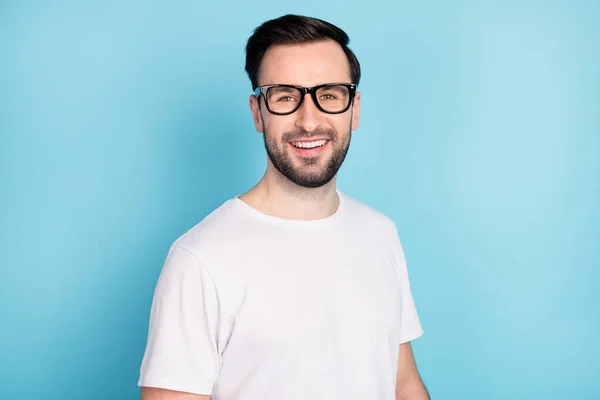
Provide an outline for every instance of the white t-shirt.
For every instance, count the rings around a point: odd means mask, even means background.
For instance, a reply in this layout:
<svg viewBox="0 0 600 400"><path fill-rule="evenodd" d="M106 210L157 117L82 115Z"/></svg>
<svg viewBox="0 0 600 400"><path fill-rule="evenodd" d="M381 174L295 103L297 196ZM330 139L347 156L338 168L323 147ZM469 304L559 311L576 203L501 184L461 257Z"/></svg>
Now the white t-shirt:
<svg viewBox="0 0 600 400"><path fill-rule="evenodd" d="M399 345L419 337L423 332L411 293L405 259L394 221L338 191L340 202L337 211L330 217L314 221L286 220L263 214L237 197L230 199L174 242L168 254L155 290L151 311L148 340L138 385L202 394L211 394L211 400L305 400L310 398L356 400L394 400Z"/></svg>

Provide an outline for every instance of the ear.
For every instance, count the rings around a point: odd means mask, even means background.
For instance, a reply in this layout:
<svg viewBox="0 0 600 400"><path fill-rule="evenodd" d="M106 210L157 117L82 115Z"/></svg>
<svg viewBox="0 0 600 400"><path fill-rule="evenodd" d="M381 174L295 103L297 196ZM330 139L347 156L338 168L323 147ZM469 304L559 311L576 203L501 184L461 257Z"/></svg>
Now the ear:
<svg viewBox="0 0 600 400"><path fill-rule="evenodd" d="M359 125L360 111L360 99L361 95L360 92L356 92L355 95L353 102L352 109L352 114L351 129L354 130L358 129Z"/></svg>
<svg viewBox="0 0 600 400"><path fill-rule="evenodd" d="M260 99L259 100L254 94L250 96L249 101L250 108L251 110L256 131L260 133L264 133L264 127L262 121L261 114L260 116L261 111L259 103Z"/></svg>

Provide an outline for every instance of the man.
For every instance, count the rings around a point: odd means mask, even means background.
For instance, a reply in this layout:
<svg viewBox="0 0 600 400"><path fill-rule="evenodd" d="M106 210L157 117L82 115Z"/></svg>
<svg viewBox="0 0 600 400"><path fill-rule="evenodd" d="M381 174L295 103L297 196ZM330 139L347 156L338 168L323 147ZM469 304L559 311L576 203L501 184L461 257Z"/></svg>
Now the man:
<svg viewBox="0 0 600 400"><path fill-rule="evenodd" d="M160 276L152 305L148 341L139 379L143 400L291 400L322 399L357 400L430 399L416 369L410 341L423 334L412 298L404 256L394 223L389 218L336 190L336 176L348 150L352 131L358 128L361 95L355 90L360 78L360 64L348 46L349 39L342 30L322 20L289 15L262 24L249 39L246 49L246 69L256 93L249 98L256 131L263 133L268 159L266 173L253 189L226 202L173 243Z"/></svg>

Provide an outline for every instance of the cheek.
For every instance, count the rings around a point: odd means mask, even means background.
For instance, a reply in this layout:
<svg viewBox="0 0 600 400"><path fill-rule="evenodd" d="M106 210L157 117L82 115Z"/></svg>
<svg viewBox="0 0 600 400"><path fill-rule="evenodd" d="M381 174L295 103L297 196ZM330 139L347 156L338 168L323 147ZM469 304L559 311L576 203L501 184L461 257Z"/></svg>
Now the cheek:
<svg viewBox="0 0 600 400"><path fill-rule="evenodd" d="M270 139L276 141L281 141L285 132L294 132L299 130L298 126L296 126L296 119L293 115L289 116L274 116L270 115L263 118L263 125ZM340 138L347 136L351 128L351 113L348 112L340 115L332 115L319 127L325 129L333 129Z"/></svg>
<svg viewBox="0 0 600 400"><path fill-rule="evenodd" d="M351 116L348 112L348 114L343 114L343 116L340 115L339 118L336 118L330 121L332 127L337 133L339 137L346 137L351 129L352 120Z"/></svg>
<svg viewBox="0 0 600 400"><path fill-rule="evenodd" d="M294 130L294 121L282 116L271 116L264 119L263 123L269 136L273 139L280 141L282 137L285 132L289 132Z"/></svg>

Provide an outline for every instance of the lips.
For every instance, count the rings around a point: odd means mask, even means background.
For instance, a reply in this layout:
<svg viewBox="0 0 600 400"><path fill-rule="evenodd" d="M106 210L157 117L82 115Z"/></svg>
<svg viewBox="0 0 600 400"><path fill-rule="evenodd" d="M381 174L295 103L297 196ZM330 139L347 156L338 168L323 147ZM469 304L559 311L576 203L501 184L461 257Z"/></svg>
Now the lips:
<svg viewBox="0 0 600 400"><path fill-rule="evenodd" d="M324 139L319 139L317 140L306 140L294 141L290 142L293 146L297 148L308 149L320 147L325 145L330 140Z"/></svg>
<svg viewBox="0 0 600 400"><path fill-rule="evenodd" d="M312 139L310 140L300 140L289 142L290 148L296 153L304 157L314 157L319 155L324 152L330 143L330 139Z"/></svg>

